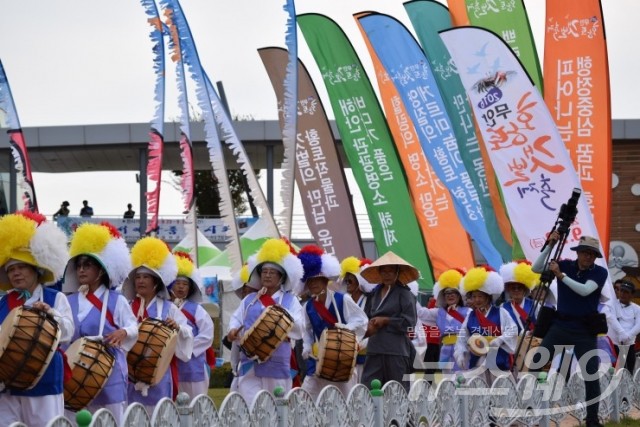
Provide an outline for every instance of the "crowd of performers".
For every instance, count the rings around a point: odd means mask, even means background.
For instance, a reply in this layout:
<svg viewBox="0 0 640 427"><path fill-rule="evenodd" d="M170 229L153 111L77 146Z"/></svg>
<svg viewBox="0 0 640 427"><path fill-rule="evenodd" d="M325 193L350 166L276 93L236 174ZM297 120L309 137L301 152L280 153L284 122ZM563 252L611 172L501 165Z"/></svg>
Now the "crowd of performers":
<svg viewBox="0 0 640 427"><path fill-rule="evenodd" d="M232 315L223 342L231 349L232 391L238 391L249 404L261 390L286 392L299 385L315 399L326 385L336 386L346 396L354 385L396 380L408 388L415 372L440 372L442 376L489 375L516 371L570 368L591 374L616 364L620 353L622 364L633 371L635 360L633 343L640 329L640 308L629 301L636 287L629 281L616 282L619 300L606 304L602 292L609 273L594 263L601 255L598 240L584 235L574 249L576 260L546 260L559 235L553 231L547 248L534 263L515 261L504 264L497 272L483 265L466 271L455 267L440 274L427 307L417 302L419 270L390 251L374 261L350 257L341 261L314 244L296 251L285 239L268 239L234 277L233 286L241 301ZM0 356L0 419L8 424L19 420L31 426L42 426L58 415L82 409L108 408L120 424L127 404L141 402L150 414L161 397L173 398L182 390L192 397L207 392L212 359L213 321L200 304L202 295L197 269L186 254L172 254L167 244L152 236L141 239L129 250L120 235L109 223L80 225L69 242L60 230L37 214L17 213L0 218L0 284L8 291L0 300L0 344L5 351ZM597 426L599 382L587 379L587 426ZM16 337L36 333L38 346L48 337L50 352L33 345L27 346ZM555 289L539 277L543 269L549 269ZM63 276L62 293L48 287ZM544 351L524 356L531 347ZM564 352L555 353L555 346L563 346ZM21 353L30 363L15 358ZM18 366L14 373L5 366Z"/></svg>

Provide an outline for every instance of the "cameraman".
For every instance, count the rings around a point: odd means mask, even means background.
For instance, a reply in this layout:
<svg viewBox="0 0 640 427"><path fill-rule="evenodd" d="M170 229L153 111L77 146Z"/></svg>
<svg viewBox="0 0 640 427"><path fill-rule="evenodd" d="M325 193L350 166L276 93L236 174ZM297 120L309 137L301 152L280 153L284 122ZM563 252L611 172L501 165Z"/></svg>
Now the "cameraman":
<svg viewBox="0 0 640 427"><path fill-rule="evenodd" d="M555 346L574 346L574 352L582 371L590 379L585 382L587 406L586 427L602 426L598 420L598 401L600 394L600 385L596 374L598 370L598 358L596 358L598 325L598 305L603 287L609 274L606 269L595 264L595 260L602 257L598 239L588 236L582 236L577 246L570 248L577 252L577 260L550 260L548 267L557 280L557 310L555 319L541 344L552 355ZM544 264L552 248L560 238L560 234L554 230L549 237L547 246L532 266L532 270L537 273L542 273L545 268ZM587 358L582 356L591 351Z"/></svg>

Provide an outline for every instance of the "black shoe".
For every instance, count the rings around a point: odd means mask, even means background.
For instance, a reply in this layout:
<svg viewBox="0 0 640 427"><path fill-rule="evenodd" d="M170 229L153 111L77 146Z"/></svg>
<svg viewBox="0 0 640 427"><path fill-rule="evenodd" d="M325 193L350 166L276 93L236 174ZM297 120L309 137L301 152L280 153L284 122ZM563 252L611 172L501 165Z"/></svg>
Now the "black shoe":
<svg viewBox="0 0 640 427"><path fill-rule="evenodd" d="M605 426L598 421L599 420L591 421L587 420L586 423L586 427L603 427Z"/></svg>

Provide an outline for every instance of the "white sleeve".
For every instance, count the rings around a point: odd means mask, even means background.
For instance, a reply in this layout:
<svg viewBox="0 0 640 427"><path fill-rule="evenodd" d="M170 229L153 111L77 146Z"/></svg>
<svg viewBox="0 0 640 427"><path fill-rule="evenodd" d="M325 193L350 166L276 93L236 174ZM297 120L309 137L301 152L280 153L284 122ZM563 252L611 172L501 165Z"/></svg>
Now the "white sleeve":
<svg viewBox="0 0 640 427"><path fill-rule="evenodd" d="M188 362L191 358L193 350L193 336L191 327L188 324L188 320L180 310L172 303L165 301L164 303L170 304L168 317L174 320L179 325L178 340L175 353L176 357L184 362Z"/></svg>
<svg viewBox="0 0 640 427"><path fill-rule="evenodd" d="M296 297L292 295L291 301L287 310L291 315L293 319L294 323L292 328L288 335L290 339L295 340L302 339L305 326L304 312L300 303Z"/></svg>
<svg viewBox="0 0 640 427"><path fill-rule="evenodd" d="M510 354L514 354L517 346L517 341L518 337L517 330L518 332L517 326L510 314L506 310L502 308L498 308L500 314L501 346L506 352Z"/></svg>
<svg viewBox="0 0 640 427"><path fill-rule="evenodd" d="M228 330L239 328L243 325L244 309L244 300L242 300L240 304L233 313L230 319L229 324L229 328Z"/></svg>
<svg viewBox="0 0 640 427"><path fill-rule="evenodd" d="M304 358L306 358L311 354L313 345L315 341L315 339L312 326L310 321L308 321L308 316L306 310L303 305L302 311L305 325L304 326L304 330L302 338L303 342L303 349L302 353Z"/></svg>
<svg viewBox="0 0 640 427"><path fill-rule="evenodd" d="M469 337L467 325L469 316L468 313L464 320L458 333L456 343L454 347L454 357L456 361L461 358L464 358L468 352L467 343Z"/></svg>
<svg viewBox="0 0 640 427"><path fill-rule="evenodd" d="M436 324L437 316L439 308L427 308L420 305L417 309L417 316L420 321L425 324L431 326L437 326Z"/></svg>
<svg viewBox="0 0 640 427"><path fill-rule="evenodd" d="M122 329L126 331L127 335L122 342L121 346L124 351L127 352L131 349L136 342L138 337L138 328L139 326L136 318L133 314L131 307L123 295L118 295L118 298L116 302L115 313L113 313L115 323Z"/></svg>
<svg viewBox="0 0 640 427"><path fill-rule="evenodd" d="M195 316L196 324L198 328L198 335L195 336L193 342L193 356L195 357L199 356L212 346L214 335L214 325L212 319L201 305L198 305Z"/></svg>
<svg viewBox="0 0 640 427"><path fill-rule="evenodd" d="M345 297L343 300L343 312L345 317L344 321L347 328L355 332L357 341L359 341L363 338L367 328L369 319L363 310L350 298Z"/></svg>
<svg viewBox="0 0 640 427"><path fill-rule="evenodd" d="M65 294L57 292L54 304L50 313L58 323L61 334L59 342L62 343L69 343L73 336L75 329L72 310Z"/></svg>

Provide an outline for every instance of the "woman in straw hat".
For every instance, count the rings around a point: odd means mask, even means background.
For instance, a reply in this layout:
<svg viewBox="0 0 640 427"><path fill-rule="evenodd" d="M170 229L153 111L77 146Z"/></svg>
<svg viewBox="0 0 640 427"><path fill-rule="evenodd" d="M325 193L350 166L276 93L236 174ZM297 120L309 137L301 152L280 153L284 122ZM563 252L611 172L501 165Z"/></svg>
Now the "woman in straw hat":
<svg viewBox="0 0 640 427"><path fill-rule="evenodd" d="M176 278L169 288L174 297L174 303L186 317L194 337L191 359L186 362L178 360L179 391L187 393L192 399L200 394L207 394L209 386L209 376L210 362L215 368L215 357L213 353L212 345L214 334L214 325L210 316L201 305L202 300L201 281L199 271L187 253L178 252L174 254L178 267L178 273Z"/></svg>
<svg viewBox="0 0 640 427"><path fill-rule="evenodd" d="M74 317L75 329L72 342L82 337L102 337L105 344L109 345L115 358L115 365L104 387L86 409L92 412L104 407L113 414L119 425L122 421L128 402L127 394L128 374L126 354L135 343L138 335L138 324L125 297L113 289L121 285L130 269L129 251L125 242L113 225L105 222L100 224L85 223L79 226L72 236L69 253L71 257L65 270L63 292L67 293Z"/></svg>
<svg viewBox="0 0 640 427"><path fill-rule="evenodd" d="M436 308L422 308L418 310L418 316L423 323L433 326L437 326L440 332L442 345L439 356L439 366L443 373L448 374L458 372L466 367L457 365L454 356L454 349L458 334L470 309L464 305L460 288L464 273L458 269L450 269L443 272L439 277L433 288L436 304Z"/></svg>
<svg viewBox="0 0 640 427"><path fill-rule="evenodd" d="M193 347L193 334L186 317L171 301L167 286L175 280L178 270L175 258L164 241L154 237L145 237L136 242L131 251L131 260L133 268L123 286L123 293L132 303L132 310L139 323L148 318L155 318L163 321L170 327L179 332L174 357L185 362L190 360ZM129 401L141 403L151 415L155 406L159 400L165 397L172 398L177 394L177 374L176 365L172 364L163 377L156 385L150 387L146 384L130 382L128 392Z"/></svg>
<svg viewBox="0 0 640 427"><path fill-rule="evenodd" d="M420 275L417 269L392 252L388 252L364 269L360 274L370 283L379 283L366 303L365 312L369 316L369 321L366 335L369 339L367 349L367 358L363 369L362 383L371 388L371 381L378 378L383 384L392 380L398 381L408 389L409 383L404 376L410 374L412 365L411 355L413 346L407 334L415 327L417 322L416 307L416 300L407 284L418 279Z"/></svg>
<svg viewBox="0 0 640 427"><path fill-rule="evenodd" d="M462 291L466 294L470 293L473 304L473 308L468 314L460 329L454 350L454 357L459 367L467 366L471 369L482 366L491 370L497 369L505 371L510 370L512 357L516 349L517 335L517 328L513 320L507 311L494 305L503 290L502 276L488 267L481 267L471 268L462 279ZM483 337L477 345L473 340L469 343L469 339L474 333Z"/></svg>
<svg viewBox="0 0 640 427"><path fill-rule="evenodd" d="M50 314L57 321L61 332L59 343L70 342L74 329L73 318L67 297L63 294L47 287L55 283L62 275L68 256L66 245L67 237L55 224L46 222L43 215L26 212L4 215L0 220L0 285L12 287L10 291L0 299L0 323L4 320L14 308L25 305ZM63 380L64 366L63 354L56 350L49 364L36 386L27 391L9 390L0 395L0 418L5 426L15 422L22 422L32 426L43 426L52 419L64 414Z"/></svg>
<svg viewBox="0 0 640 427"><path fill-rule="evenodd" d="M338 388L346 398L352 387L357 384L357 375L354 369L351 378L343 382L330 381L319 377L316 371L320 339L324 330L336 328L343 328L351 331L355 334L356 342L362 339L367 328L368 318L362 309L350 298L328 288L329 281L337 277L340 272L340 265L335 256L325 253L323 249L315 245L308 245L301 249L298 256L305 270L297 293L308 292L311 298L304 305L305 319L305 331L303 337L303 356L307 361L307 372L302 388L309 392L315 401L323 388L328 385L332 385Z"/></svg>
<svg viewBox="0 0 640 427"><path fill-rule="evenodd" d="M257 253L248 259L248 269L251 273L247 284L259 292L246 296L231 317L227 338L231 341L240 340L243 334L251 329L264 311L271 305L279 305L287 311L293 320L293 327L287 335L289 339L280 343L266 362L259 363L242 352L238 368L238 390L246 402L252 402L256 394L261 390L273 391L275 387L281 386L285 392L292 388L291 361L292 356L290 340L301 339L304 322L302 308L297 298L289 292L293 284L298 282L303 273L300 261L291 251L289 244L284 239L268 239L262 246Z"/></svg>

